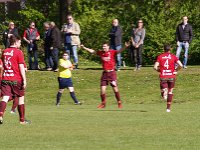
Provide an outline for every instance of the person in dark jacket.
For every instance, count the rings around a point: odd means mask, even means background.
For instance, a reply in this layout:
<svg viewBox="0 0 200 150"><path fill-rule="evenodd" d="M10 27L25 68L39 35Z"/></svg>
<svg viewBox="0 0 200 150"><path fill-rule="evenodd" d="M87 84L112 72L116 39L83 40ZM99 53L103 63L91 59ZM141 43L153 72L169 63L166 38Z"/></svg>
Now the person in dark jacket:
<svg viewBox="0 0 200 150"><path fill-rule="evenodd" d="M189 45L192 41L193 34L192 27L189 23L188 25L188 18L189 17L185 16L184 15L182 23L177 26L176 31L176 36L177 48L176 55L179 59L180 55L182 48L183 48L185 52L184 53L183 68L186 69L187 69L188 54L189 46Z"/></svg>
<svg viewBox="0 0 200 150"><path fill-rule="evenodd" d="M37 70L39 69L38 64L38 60L37 45L36 40L37 42L40 38L40 35L36 27L35 26L35 22L31 21L30 24L29 28L27 28L24 32L23 38L27 43L28 44L27 51L28 56L29 70Z"/></svg>
<svg viewBox="0 0 200 150"><path fill-rule="evenodd" d="M15 28L14 22L10 22L9 24L9 28L3 32L3 41L5 48L7 48L11 45L10 44L9 40L12 35L16 36L20 35L18 34L18 30L19 29Z"/></svg>
<svg viewBox="0 0 200 150"><path fill-rule="evenodd" d="M119 24L119 23L118 19L114 19L112 22L112 27L109 34L110 40L110 48L114 50L120 50L122 47L122 30ZM121 53L118 53L117 56L117 63L116 70L119 71L120 71L121 63Z"/></svg>
<svg viewBox="0 0 200 150"><path fill-rule="evenodd" d="M51 33L50 22L45 22L44 25L45 32L44 33L44 46L45 58L45 62L47 71L51 71L53 67L53 61L52 59L50 47L51 47Z"/></svg>
<svg viewBox="0 0 200 150"><path fill-rule="evenodd" d="M61 46L61 33L60 31L54 22L51 22L50 25L52 31L51 32L51 45L50 49L51 51L51 55L53 59L54 67L53 65L53 69L56 73L58 70L58 61L59 53L59 49Z"/></svg>

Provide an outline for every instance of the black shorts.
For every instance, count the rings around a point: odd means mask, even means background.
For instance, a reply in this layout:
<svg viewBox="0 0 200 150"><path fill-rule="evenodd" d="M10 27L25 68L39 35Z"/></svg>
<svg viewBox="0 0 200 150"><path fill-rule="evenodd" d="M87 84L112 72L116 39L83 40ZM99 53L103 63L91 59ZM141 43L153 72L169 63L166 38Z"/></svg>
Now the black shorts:
<svg viewBox="0 0 200 150"><path fill-rule="evenodd" d="M59 87L59 89L65 89L63 88L73 87L72 79L70 78L64 78L58 77Z"/></svg>

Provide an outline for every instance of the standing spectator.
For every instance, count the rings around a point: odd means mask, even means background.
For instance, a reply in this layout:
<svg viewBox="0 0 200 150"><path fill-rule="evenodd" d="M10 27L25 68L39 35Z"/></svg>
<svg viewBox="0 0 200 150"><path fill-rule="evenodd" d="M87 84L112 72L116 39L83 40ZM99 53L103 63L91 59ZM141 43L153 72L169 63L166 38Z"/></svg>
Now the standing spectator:
<svg viewBox="0 0 200 150"><path fill-rule="evenodd" d="M100 94L102 103L96 108L105 108L106 106L106 89L108 84L110 84L112 87L115 94L115 96L117 100L118 108L122 108L122 103L119 92L117 82L117 78L115 70L115 58L117 54L122 52L124 50L130 45L126 43L124 47L117 51L115 50L111 50L109 49L109 45L108 43L104 43L103 46L103 50L98 51L96 52L95 50L88 48L87 48L83 45L81 45L82 48L93 54L100 56L102 63L103 71L101 79L101 92Z"/></svg>
<svg viewBox="0 0 200 150"><path fill-rule="evenodd" d="M158 56L154 66L154 69L159 72L160 72L160 80L161 96L165 99L163 100L167 100L167 110L165 111L170 112L171 110L171 104L173 97L173 90L175 83L175 78L178 70L182 68L183 65L182 64L175 55L174 55L170 53L171 49L171 46L167 44L165 45L164 46L164 53ZM175 64L178 64L177 68L175 70Z"/></svg>
<svg viewBox="0 0 200 150"><path fill-rule="evenodd" d="M176 29L176 36L177 48L176 55L179 59L182 48L184 48L184 53L183 68L186 69L187 69L187 65L188 55L189 45L192 41L193 34L192 27L189 23L188 25L188 17L186 16L184 16L181 24L178 25Z"/></svg>
<svg viewBox="0 0 200 150"><path fill-rule="evenodd" d="M140 70L142 65L142 52L143 46L145 35L145 30L143 26L143 22L140 18L140 20L138 20L137 24L137 28L133 28L131 39L133 47L134 58L135 64L135 69L133 70L137 71L135 70Z"/></svg>
<svg viewBox="0 0 200 150"><path fill-rule="evenodd" d="M75 105L81 105L82 103L78 101L75 95L74 89L71 77L72 75L71 70L73 70L73 66L69 59L69 56L67 52L64 52L63 54L63 58L59 60L59 77L58 75L59 89L57 94L56 105L59 106L60 104L60 99L65 88L68 88L70 93L70 95L73 100Z"/></svg>
<svg viewBox="0 0 200 150"><path fill-rule="evenodd" d="M68 53L70 57L70 53L73 57L75 69L78 69L78 56L77 49L80 44L80 40L79 36L81 32L80 27L78 23L74 22L74 20L72 16L73 15L68 15L67 18L67 23L64 27L63 32L64 30L64 39L65 51L68 52Z"/></svg>
<svg viewBox="0 0 200 150"><path fill-rule="evenodd" d="M52 59L50 47L51 47L51 31L50 24L49 22L45 22L44 25L45 32L44 33L44 43L45 59L46 68L49 72L50 71L53 69L53 61Z"/></svg>
<svg viewBox="0 0 200 150"><path fill-rule="evenodd" d="M11 35L18 36L18 30L19 29L15 28L14 22L10 22L9 24L9 28L3 32L3 41L5 48L8 48L10 45L9 40L11 36Z"/></svg>
<svg viewBox="0 0 200 150"><path fill-rule="evenodd" d="M120 50L122 47L122 30L119 24L119 23L118 19L114 19L112 22L112 27L109 34L110 40L110 48L114 50ZM117 71L120 71L121 63L121 53L118 53L117 56L117 65L116 67Z"/></svg>
<svg viewBox="0 0 200 150"><path fill-rule="evenodd" d="M2 53L3 68L4 68L1 85L1 90L2 100L0 103L0 124L4 123L3 122L3 117L6 107L7 103L11 97L18 97L19 99L18 111L19 111L20 124L29 124L30 122L26 120L25 119L25 111L24 98L23 98L26 86L26 77L24 65L24 59L23 52L17 48L21 46L21 41L19 37L11 36L10 39L10 47L4 50L3 55Z"/></svg>
<svg viewBox="0 0 200 150"><path fill-rule="evenodd" d="M61 33L60 31L54 22L52 22L50 23L51 29L51 44L50 51L51 49L51 54L53 61L54 67L53 65L53 69L56 73L58 70L58 61L59 53L59 49L61 46Z"/></svg>
<svg viewBox="0 0 200 150"><path fill-rule="evenodd" d="M24 32L23 38L27 43L28 44L27 51L28 56L29 70L38 70L38 55L37 50L38 50L36 41L40 39L40 36L38 31L35 26L35 22L31 21L30 24L29 28L27 28ZM33 58L34 60L31 59Z"/></svg>

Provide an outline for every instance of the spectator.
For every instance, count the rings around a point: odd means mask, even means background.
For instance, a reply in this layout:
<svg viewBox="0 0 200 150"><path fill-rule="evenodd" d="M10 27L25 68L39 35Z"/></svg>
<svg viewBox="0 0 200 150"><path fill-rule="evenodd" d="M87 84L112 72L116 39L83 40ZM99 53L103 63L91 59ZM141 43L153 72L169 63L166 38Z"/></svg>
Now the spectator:
<svg viewBox="0 0 200 150"><path fill-rule="evenodd" d="M145 35L145 30L143 26L143 22L140 18L140 20L138 20L137 28L133 28L132 35L131 34L131 39L133 47L133 53L135 64L135 69L133 70L137 71L135 70L140 70L142 65L142 52L143 46Z"/></svg>
<svg viewBox="0 0 200 150"><path fill-rule="evenodd" d="M9 28L3 32L3 41L5 48L8 48L10 45L9 40L11 36L11 35L18 36L18 30L19 29L15 28L14 22L10 22L9 24Z"/></svg>
<svg viewBox="0 0 200 150"><path fill-rule="evenodd" d="M119 23L118 19L114 19L112 22L112 27L109 34L110 40L110 48L114 50L120 50L122 47L122 30L119 24ZM121 63L121 53L118 53L117 56L117 63L116 70L119 71L120 71Z"/></svg>
<svg viewBox="0 0 200 150"><path fill-rule="evenodd" d="M28 44L27 51L28 56L29 70L36 70L40 69L38 67L38 55L37 50L38 50L36 41L40 39L40 36L38 31L35 26L35 22L31 21L33 22L30 22L30 24L29 28L27 28L24 32L23 38L27 43ZM34 60L31 59L34 58Z"/></svg>
<svg viewBox="0 0 200 150"><path fill-rule="evenodd" d="M183 68L186 69L187 69L188 54L189 46L189 45L192 41L193 34L192 27L189 23L188 25L188 18L189 17L185 16L184 15L182 23L177 26L176 31L176 36L177 48L176 55L179 59L182 48L184 48L184 53Z"/></svg>
<svg viewBox="0 0 200 150"><path fill-rule="evenodd" d="M45 32L44 33L44 43L45 59L46 68L49 72L50 71L53 69L53 61L52 59L50 47L51 47L51 31L50 24L49 22L45 22L44 25Z"/></svg>
<svg viewBox="0 0 200 150"><path fill-rule="evenodd" d="M75 20L73 19L72 15L68 15L67 18L67 23L68 24L64 25L63 33L64 31L64 41L65 51L68 52L68 53L70 57L70 53L73 57L75 69L78 69L78 56L77 49L80 44L80 40L79 36L81 31L80 28L79 24L73 21Z"/></svg>
<svg viewBox="0 0 200 150"><path fill-rule="evenodd" d="M59 49L61 46L61 33L60 31L54 22L52 22L50 23L51 31L51 47L50 47L52 59L53 59L53 69L56 73L58 70L58 61L59 53Z"/></svg>

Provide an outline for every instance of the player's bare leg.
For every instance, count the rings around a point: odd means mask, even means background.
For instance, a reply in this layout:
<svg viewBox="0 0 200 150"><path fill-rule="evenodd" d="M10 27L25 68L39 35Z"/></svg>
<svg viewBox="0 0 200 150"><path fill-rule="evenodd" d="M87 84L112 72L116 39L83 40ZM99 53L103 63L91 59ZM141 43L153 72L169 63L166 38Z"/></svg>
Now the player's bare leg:
<svg viewBox="0 0 200 150"><path fill-rule="evenodd" d="M106 86L101 86L101 90L100 94L101 100L101 104L96 107L98 108L105 108L106 104Z"/></svg>
<svg viewBox="0 0 200 150"><path fill-rule="evenodd" d="M170 92L168 92L167 103L167 110L165 111L170 112L171 110L171 105L173 97L173 88L167 90Z"/></svg>
<svg viewBox="0 0 200 150"><path fill-rule="evenodd" d="M68 87L69 91L70 91L70 95L73 100L76 106L77 105L81 105L82 103L77 100L74 90L74 87Z"/></svg>
<svg viewBox="0 0 200 150"><path fill-rule="evenodd" d="M118 87L116 81L113 81L111 84L113 88L113 90L115 94L116 100L117 98L118 108L122 108L122 101L121 101L119 92Z"/></svg>
<svg viewBox="0 0 200 150"><path fill-rule="evenodd" d="M59 89L56 97L56 106L59 106L60 105L60 101L62 94L64 90L65 89Z"/></svg>

